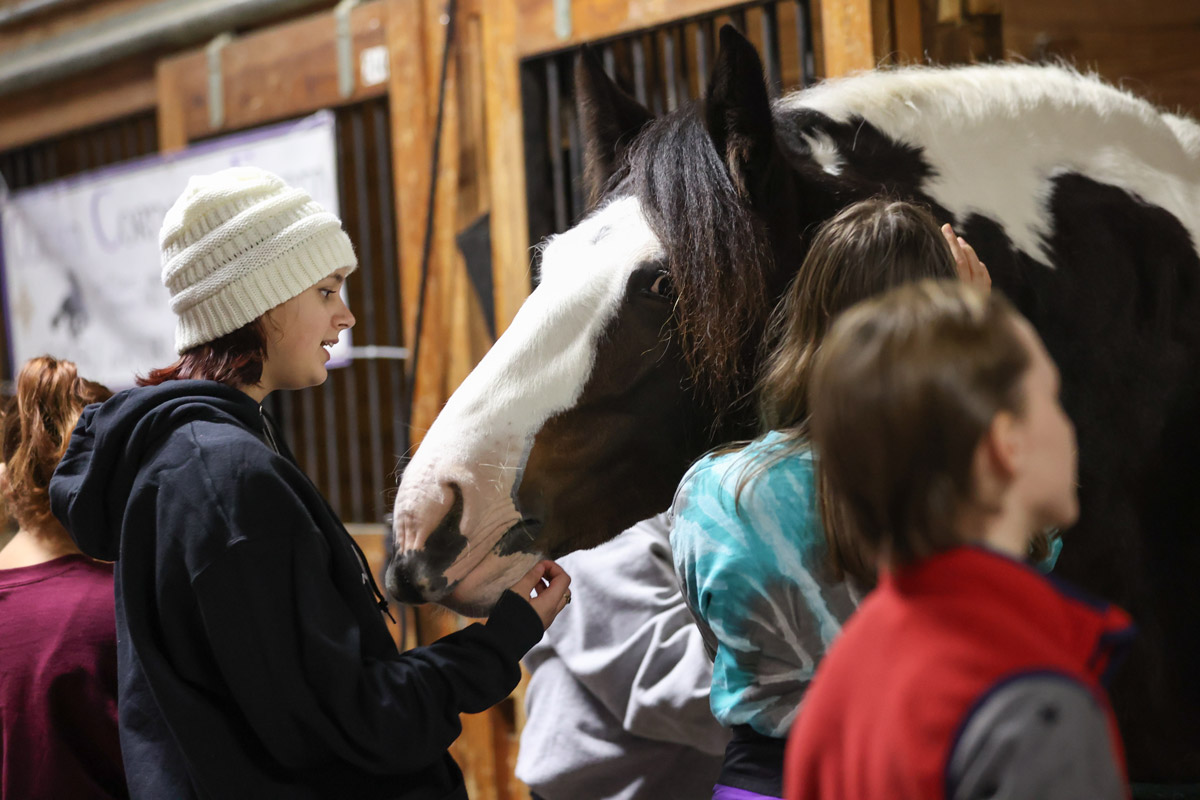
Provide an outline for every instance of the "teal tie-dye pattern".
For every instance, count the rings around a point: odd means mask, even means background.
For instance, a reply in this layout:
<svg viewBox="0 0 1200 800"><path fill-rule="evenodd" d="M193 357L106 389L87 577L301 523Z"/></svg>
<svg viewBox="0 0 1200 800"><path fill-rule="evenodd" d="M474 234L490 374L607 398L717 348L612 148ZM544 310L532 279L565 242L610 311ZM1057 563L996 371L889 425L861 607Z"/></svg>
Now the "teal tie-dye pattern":
<svg viewBox="0 0 1200 800"><path fill-rule="evenodd" d="M704 458L684 476L676 496L671 539L677 574L715 663L710 703L715 716L723 725L748 724L765 736L785 736L818 662L855 605L847 585L830 580L824 567L824 541L817 508L811 452L804 450L775 458L784 443L780 434L770 433L740 451ZM748 475L741 496L737 498L738 487Z"/></svg>

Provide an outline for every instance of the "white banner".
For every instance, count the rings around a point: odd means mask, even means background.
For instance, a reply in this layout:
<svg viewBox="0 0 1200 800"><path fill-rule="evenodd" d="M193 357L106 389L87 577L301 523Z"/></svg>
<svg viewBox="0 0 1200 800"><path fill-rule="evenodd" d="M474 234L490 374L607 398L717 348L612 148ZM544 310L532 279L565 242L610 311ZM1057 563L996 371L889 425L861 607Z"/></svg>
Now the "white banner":
<svg viewBox="0 0 1200 800"><path fill-rule="evenodd" d="M338 214L335 126L333 112L323 111L301 120L206 142L169 157L154 156L11 194L0 208L0 230L3 239L4 309L15 371L28 359L45 353L77 362L81 374L116 389L132 386L135 376L174 362L174 316L169 307L169 295L161 283L158 235L163 217L193 175L211 173L230 166L253 165L275 172L290 184L306 189L324 208ZM346 332L332 354L330 365L347 360L351 343Z"/></svg>

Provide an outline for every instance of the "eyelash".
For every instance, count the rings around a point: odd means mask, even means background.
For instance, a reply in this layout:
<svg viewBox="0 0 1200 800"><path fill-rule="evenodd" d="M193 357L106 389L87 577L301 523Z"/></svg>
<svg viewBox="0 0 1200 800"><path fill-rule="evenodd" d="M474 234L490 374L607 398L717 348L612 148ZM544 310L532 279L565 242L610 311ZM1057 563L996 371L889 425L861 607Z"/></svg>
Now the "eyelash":
<svg viewBox="0 0 1200 800"><path fill-rule="evenodd" d="M319 290L325 300L333 295L337 294L337 290L328 289L324 288L320 288Z"/></svg>

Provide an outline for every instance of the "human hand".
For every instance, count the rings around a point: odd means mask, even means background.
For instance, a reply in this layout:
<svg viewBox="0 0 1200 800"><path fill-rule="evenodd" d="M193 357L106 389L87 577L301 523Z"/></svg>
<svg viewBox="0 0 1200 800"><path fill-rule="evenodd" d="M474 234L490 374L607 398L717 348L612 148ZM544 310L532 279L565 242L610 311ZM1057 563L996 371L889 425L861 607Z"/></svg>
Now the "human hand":
<svg viewBox="0 0 1200 800"><path fill-rule="evenodd" d="M951 225L948 223L942 226L941 231L949 246L953 255L959 277L965 282L985 290L991 290L991 278L985 264L981 262L972 246L961 237L956 235Z"/></svg>
<svg viewBox="0 0 1200 800"><path fill-rule="evenodd" d="M536 565L516 584L510 590L527 600L541 619L544 629L548 629L551 623L571 599L569 588L571 578L558 564L550 560L543 560Z"/></svg>

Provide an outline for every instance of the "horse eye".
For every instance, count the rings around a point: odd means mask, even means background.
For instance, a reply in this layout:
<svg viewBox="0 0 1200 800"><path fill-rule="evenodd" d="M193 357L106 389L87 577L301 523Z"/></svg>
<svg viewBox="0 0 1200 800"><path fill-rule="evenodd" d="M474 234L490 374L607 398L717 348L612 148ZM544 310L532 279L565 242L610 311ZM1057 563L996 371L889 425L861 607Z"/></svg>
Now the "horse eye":
<svg viewBox="0 0 1200 800"><path fill-rule="evenodd" d="M673 286L668 274L662 271L656 278L648 290L653 294L664 297L670 297L673 293Z"/></svg>

